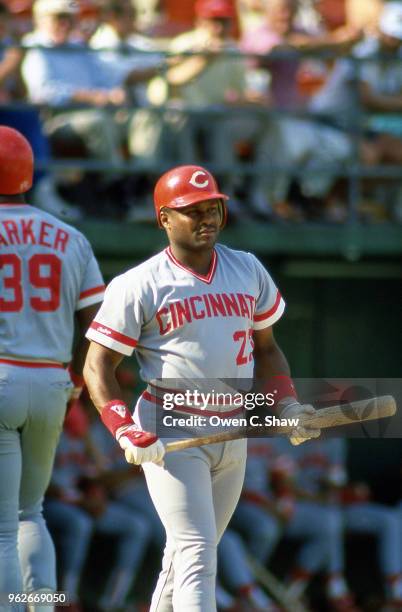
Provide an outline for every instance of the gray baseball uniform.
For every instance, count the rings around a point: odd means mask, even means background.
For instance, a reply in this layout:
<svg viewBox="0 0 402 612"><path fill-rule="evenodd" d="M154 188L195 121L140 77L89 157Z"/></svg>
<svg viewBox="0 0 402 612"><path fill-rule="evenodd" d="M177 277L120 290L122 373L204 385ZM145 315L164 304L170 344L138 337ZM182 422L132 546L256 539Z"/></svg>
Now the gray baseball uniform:
<svg viewBox="0 0 402 612"><path fill-rule="evenodd" d="M42 498L50 478L54 455L72 385L64 364L70 361L73 341L75 311L101 301L104 290L103 280L89 244L81 233L50 215L26 204L1 204L0 209L0 497L0 593L56 589L54 551L42 515ZM0 605L1 612L11 608Z"/></svg>
<svg viewBox="0 0 402 612"><path fill-rule="evenodd" d="M209 272L204 276L195 273L176 260L169 248L112 281L106 292L104 302L87 334L88 338L125 355L131 355L135 347L143 378L149 386L139 399L134 417L138 425L145 430L155 430L155 417L163 410L159 403L158 386L169 386L169 379L180 380L181 388L194 389L194 380L251 379L253 375L253 330L271 326L283 313L284 303L270 276L253 255L216 245ZM162 569L151 606L151 611L185 610L189 612L213 612L216 608L214 592L216 568L216 547L238 501L243 480L246 454L246 440L239 440L166 455L164 466L148 463L143 466L151 496L168 535ZM205 411L191 406L176 406L173 413L220 415L233 413L233 406L209 403ZM189 429L172 427L171 436L183 437Z"/></svg>

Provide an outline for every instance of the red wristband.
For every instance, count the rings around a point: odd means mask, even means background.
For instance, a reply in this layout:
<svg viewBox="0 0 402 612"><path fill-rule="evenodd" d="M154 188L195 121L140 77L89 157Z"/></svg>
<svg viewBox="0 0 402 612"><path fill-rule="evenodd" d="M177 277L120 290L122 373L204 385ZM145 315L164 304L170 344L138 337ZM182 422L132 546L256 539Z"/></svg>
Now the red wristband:
<svg viewBox="0 0 402 612"><path fill-rule="evenodd" d="M73 371L70 364L67 369L74 387L83 388L85 384L85 380L84 380L83 376L78 375L77 373Z"/></svg>
<svg viewBox="0 0 402 612"><path fill-rule="evenodd" d="M292 380L289 376L285 375L273 375L264 385L264 392L271 394L274 400L276 406L283 400L286 398L292 398L296 401L298 401L297 393L294 384Z"/></svg>
<svg viewBox="0 0 402 612"><path fill-rule="evenodd" d="M134 425L132 417L127 406L124 401L117 399L107 402L106 405L102 408L101 415L101 419L105 426L107 427L115 438L117 430L123 426L129 426Z"/></svg>

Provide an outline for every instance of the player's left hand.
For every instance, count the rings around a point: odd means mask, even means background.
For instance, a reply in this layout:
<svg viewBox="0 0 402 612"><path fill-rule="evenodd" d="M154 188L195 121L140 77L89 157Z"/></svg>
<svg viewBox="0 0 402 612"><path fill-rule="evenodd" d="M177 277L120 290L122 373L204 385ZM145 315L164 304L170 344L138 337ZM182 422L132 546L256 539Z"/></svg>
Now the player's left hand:
<svg viewBox="0 0 402 612"><path fill-rule="evenodd" d="M296 402L284 407L281 413L281 418L299 418L301 424L293 430L289 437L289 439L292 445L298 445L310 439L320 437L321 430L303 426L303 417L311 416L315 414L316 410L313 406L306 404L303 405L297 402Z"/></svg>

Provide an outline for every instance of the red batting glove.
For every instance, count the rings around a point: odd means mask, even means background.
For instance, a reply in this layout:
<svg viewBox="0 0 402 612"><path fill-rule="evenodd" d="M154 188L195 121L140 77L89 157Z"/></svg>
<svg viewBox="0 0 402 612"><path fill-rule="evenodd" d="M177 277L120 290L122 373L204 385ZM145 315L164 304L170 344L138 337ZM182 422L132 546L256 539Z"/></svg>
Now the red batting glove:
<svg viewBox="0 0 402 612"><path fill-rule="evenodd" d="M112 400L105 405L101 413L101 419L106 426L119 443L121 447L125 452L126 461L137 465L147 462L161 463L165 453L165 449L163 444L155 434L139 429L134 422L126 404L120 400Z"/></svg>
<svg viewBox="0 0 402 612"><path fill-rule="evenodd" d="M147 462L161 463L165 453L165 447L158 437L152 433L140 430L134 425L125 430L121 433L118 440L120 445L125 451L126 462L138 465Z"/></svg>

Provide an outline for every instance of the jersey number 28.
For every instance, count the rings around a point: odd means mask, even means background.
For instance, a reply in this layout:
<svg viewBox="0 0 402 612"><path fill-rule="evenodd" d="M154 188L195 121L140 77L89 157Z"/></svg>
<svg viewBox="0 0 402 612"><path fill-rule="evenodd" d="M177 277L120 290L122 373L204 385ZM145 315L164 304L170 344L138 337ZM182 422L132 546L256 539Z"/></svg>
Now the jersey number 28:
<svg viewBox="0 0 402 612"><path fill-rule="evenodd" d="M29 304L33 310L41 312L50 312L58 309L60 302L60 290L62 262L55 254L34 254L27 262L28 270L28 280L31 286L38 289L44 289L48 291L47 299L38 295L31 295L29 299ZM24 294L23 275L23 260L15 253L0 255L0 273L4 267L3 288L13 291L13 298L7 299L0 297L0 312L18 312L22 310L25 298Z"/></svg>

